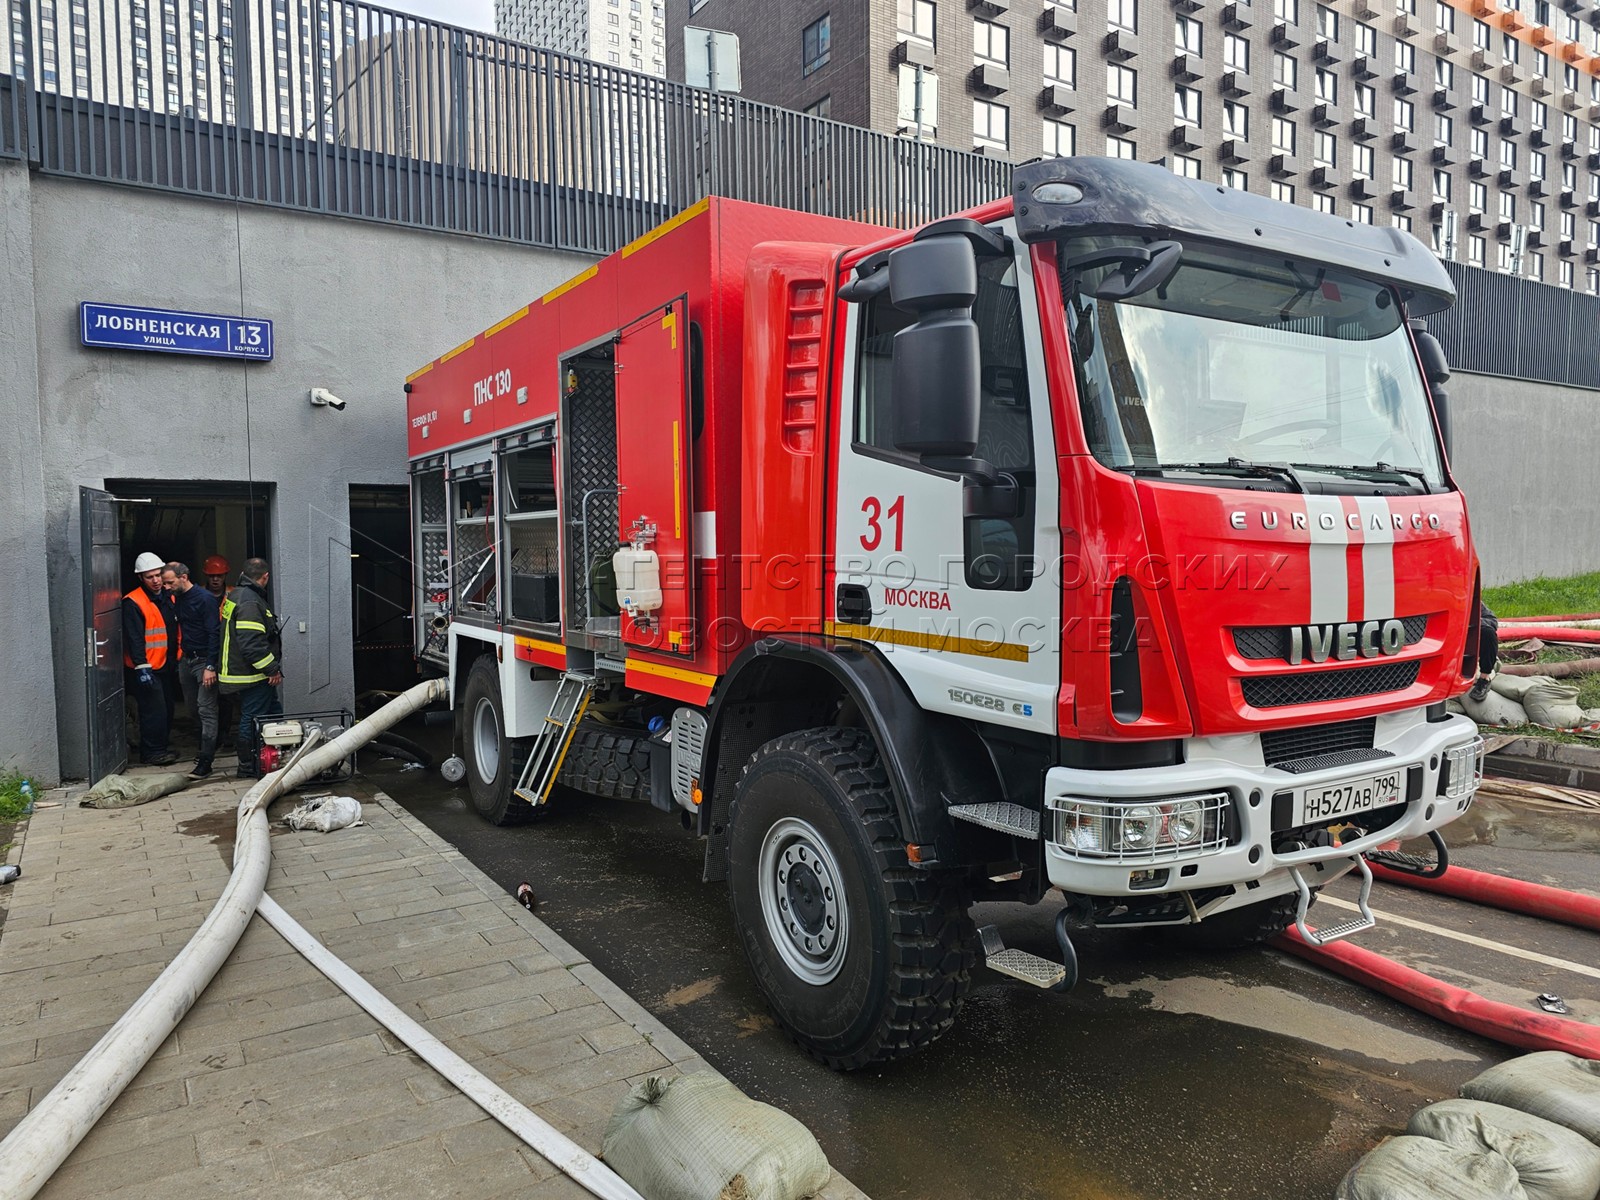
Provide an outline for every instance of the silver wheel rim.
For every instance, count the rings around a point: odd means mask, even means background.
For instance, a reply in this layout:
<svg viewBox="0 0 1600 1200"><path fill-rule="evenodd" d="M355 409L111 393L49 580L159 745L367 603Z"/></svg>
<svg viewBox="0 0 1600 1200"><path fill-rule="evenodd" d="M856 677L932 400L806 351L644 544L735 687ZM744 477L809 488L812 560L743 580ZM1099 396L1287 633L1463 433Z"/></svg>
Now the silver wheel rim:
<svg viewBox="0 0 1600 1200"><path fill-rule="evenodd" d="M500 757L500 731L497 716L492 702L486 697L480 699L474 711L473 724L474 755L480 778L484 783L492 783L497 776Z"/></svg>
<svg viewBox="0 0 1600 1200"><path fill-rule="evenodd" d="M849 922L841 885L841 874L828 844L811 824L792 816L774 823L763 838L758 869L760 902L768 933L785 965L804 982L818 987L835 979L842 968L848 944Z"/></svg>

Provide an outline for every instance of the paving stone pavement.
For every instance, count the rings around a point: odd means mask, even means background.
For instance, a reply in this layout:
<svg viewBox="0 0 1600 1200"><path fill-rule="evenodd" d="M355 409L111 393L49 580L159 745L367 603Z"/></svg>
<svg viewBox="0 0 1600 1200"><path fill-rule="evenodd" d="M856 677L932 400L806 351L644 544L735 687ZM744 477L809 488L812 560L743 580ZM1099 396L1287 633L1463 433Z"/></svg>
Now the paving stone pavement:
<svg viewBox="0 0 1600 1200"><path fill-rule="evenodd" d="M39 1194L49 1200L227 1195L238 1197L514 1197L555 1200L589 1195L460 1094L310 965L258 916L207 990L156 1054ZM332 951L489 1078L592 1153L599 1154L604 1126L615 1101L640 1079L710 1069L700 1056L445 842L389 799L356 786L367 824L327 835L273 827L268 893ZM45 1095L159 974L205 919L230 874L235 811L244 782L216 780L135 809L83 809L62 790L46 795L3 860L23 865L23 877L0 894L0 1127L1 1138ZM862 1194L836 1173L824 1197L855 1200Z"/></svg>

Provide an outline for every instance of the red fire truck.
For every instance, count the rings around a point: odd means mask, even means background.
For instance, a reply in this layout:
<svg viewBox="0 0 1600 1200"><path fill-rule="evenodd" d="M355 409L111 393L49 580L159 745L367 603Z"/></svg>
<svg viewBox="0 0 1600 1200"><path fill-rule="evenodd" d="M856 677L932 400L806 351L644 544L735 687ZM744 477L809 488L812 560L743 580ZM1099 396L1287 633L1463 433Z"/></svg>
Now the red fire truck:
<svg viewBox="0 0 1600 1200"><path fill-rule="evenodd" d="M1018 168L1012 197L908 232L720 199L706 199L415 372L407 381L420 663L450 676L459 750L474 807L495 824L538 816L556 782L673 811L705 842L705 879L727 882L735 924L763 993L796 1041L834 1068L855 1068L920 1048L951 1026L979 963L1038 986L1066 988L1077 976L1071 935L1084 925L1173 926L1205 946L1248 943L1293 924L1322 941L1371 925L1370 912L1315 930L1305 916L1316 893L1384 842L1430 834L1468 808L1482 773L1482 744L1471 722L1444 709L1475 673L1478 571L1462 495L1448 471L1447 364L1422 319L1455 299L1436 258L1411 237L1123 161L1072 157ZM1060 903L1054 959L1008 947L968 915L976 900Z"/></svg>

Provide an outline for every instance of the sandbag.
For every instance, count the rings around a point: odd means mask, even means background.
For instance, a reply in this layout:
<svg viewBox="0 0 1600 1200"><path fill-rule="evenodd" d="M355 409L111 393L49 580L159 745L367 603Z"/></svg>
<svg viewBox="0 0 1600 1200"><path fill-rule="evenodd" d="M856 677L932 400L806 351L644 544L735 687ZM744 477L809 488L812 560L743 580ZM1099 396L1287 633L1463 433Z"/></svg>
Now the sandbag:
<svg viewBox="0 0 1600 1200"><path fill-rule="evenodd" d="M1407 1134L1432 1138L1468 1151L1493 1151L1508 1159L1517 1171L1521 1185L1531 1200L1594 1200L1600 1191L1600 1147L1567 1127L1508 1106L1476 1100L1454 1099L1433 1104L1418 1111L1407 1125Z"/></svg>
<svg viewBox="0 0 1600 1200"><path fill-rule="evenodd" d="M1492 690L1482 701L1475 700L1467 693L1459 697L1462 710L1480 726L1509 727L1528 723L1528 718L1522 704Z"/></svg>
<svg viewBox="0 0 1600 1200"><path fill-rule="evenodd" d="M1492 1067L1463 1086L1462 1097L1509 1106L1567 1127L1600 1146L1600 1063L1558 1051L1545 1051L1529 1054Z"/></svg>
<svg viewBox="0 0 1600 1200"><path fill-rule="evenodd" d="M707 1072L698 1072L667 1081L653 1077L636 1086L616 1105L603 1138L603 1160L647 1200L800 1200L814 1195L827 1184L832 1170L815 1138L799 1121L780 1110L747 1097L731 1083Z"/></svg>
<svg viewBox="0 0 1600 1200"><path fill-rule="evenodd" d="M1497 672L1490 682L1491 689L1494 693L1521 703L1529 690L1541 679L1548 679L1548 676L1532 676L1510 675L1503 672Z"/></svg>
<svg viewBox="0 0 1600 1200"><path fill-rule="evenodd" d="M1547 676L1528 677L1531 685L1521 700L1525 712L1533 723L1553 729L1568 729L1585 722L1584 713L1576 702L1580 690L1577 684L1558 681Z"/></svg>
<svg viewBox="0 0 1600 1200"><path fill-rule="evenodd" d="M1462 1149L1428 1137L1401 1136L1387 1140L1357 1162L1340 1183L1334 1200L1529 1200L1512 1163L1496 1151Z"/></svg>
<svg viewBox="0 0 1600 1200"><path fill-rule="evenodd" d="M185 773L164 773L155 775L129 776L111 774L104 777L79 799L80 806L103 809L117 809L141 805L181 790L192 782Z"/></svg>
<svg viewBox="0 0 1600 1200"><path fill-rule="evenodd" d="M361 804L352 797L330 795L305 799L282 820L285 825L298 831L329 832L361 824Z"/></svg>

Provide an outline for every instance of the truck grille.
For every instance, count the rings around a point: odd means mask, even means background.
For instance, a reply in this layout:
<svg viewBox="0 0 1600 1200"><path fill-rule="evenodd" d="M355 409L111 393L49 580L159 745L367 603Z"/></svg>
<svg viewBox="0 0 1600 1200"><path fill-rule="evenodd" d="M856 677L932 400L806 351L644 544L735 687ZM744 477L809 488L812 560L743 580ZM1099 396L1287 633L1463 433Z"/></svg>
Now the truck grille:
<svg viewBox="0 0 1600 1200"><path fill-rule="evenodd" d="M1277 767L1298 760L1355 750L1371 750L1374 744L1376 717L1323 725L1264 731L1260 736L1266 766Z"/></svg>
<svg viewBox="0 0 1600 1200"><path fill-rule="evenodd" d="M1420 669L1420 662L1412 661L1352 668L1311 671L1244 678L1240 681L1246 703L1257 708L1270 708L1352 698L1402 690L1415 683Z"/></svg>
<svg viewBox="0 0 1600 1200"><path fill-rule="evenodd" d="M1234 643L1239 656L1252 660L1287 659L1289 646L1289 626L1263 626L1259 627L1238 627L1233 630ZM1428 615L1417 615L1402 619L1404 628L1404 646L1411 646L1422 640L1428 621Z"/></svg>

